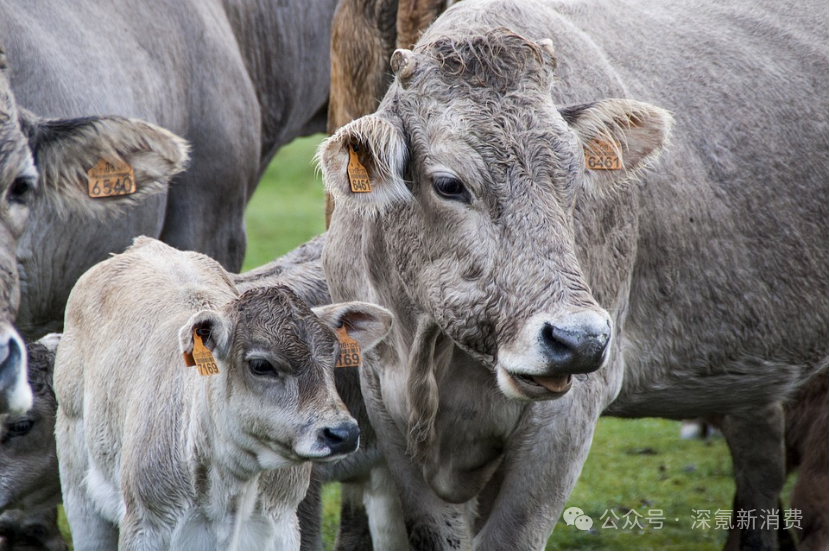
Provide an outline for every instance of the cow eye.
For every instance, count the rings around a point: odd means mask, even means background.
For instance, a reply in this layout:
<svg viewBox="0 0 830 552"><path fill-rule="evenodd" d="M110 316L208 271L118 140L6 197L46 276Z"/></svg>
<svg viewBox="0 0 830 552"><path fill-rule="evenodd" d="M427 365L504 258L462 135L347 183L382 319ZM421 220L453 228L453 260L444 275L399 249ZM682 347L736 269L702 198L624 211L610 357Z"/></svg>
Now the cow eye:
<svg viewBox="0 0 830 552"><path fill-rule="evenodd" d="M33 188L33 183L31 179L27 177L19 177L14 180L8 192L7 197L10 202L20 203L24 203L29 193Z"/></svg>
<svg viewBox="0 0 830 552"><path fill-rule="evenodd" d="M30 419L20 419L6 424L6 431L4 437L9 438L24 436L30 432L34 425L34 421Z"/></svg>
<svg viewBox="0 0 830 552"><path fill-rule="evenodd" d="M457 201L469 202L470 198L469 193L461 181L456 178L445 176L438 176L433 178L433 188L438 195L444 198Z"/></svg>
<svg viewBox="0 0 830 552"><path fill-rule="evenodd" d="M266 376L275 377L279 375L273 365L267 360L260 358L253 358L248 361L249 370L255 375L260 376Z"/></svg>

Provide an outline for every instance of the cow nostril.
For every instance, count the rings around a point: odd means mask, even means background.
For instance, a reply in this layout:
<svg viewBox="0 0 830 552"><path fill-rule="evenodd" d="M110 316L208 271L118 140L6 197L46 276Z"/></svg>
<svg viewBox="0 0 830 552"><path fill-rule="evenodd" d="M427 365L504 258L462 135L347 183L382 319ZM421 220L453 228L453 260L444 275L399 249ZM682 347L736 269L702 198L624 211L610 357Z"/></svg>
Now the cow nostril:
<svg viewBox="0 0 830 552"><path fill-rule="evenodd" d="M564 329L545 322L541 332L540 340L553 370L560 373L587 373L598 369L602 364L609 339L609 334L592 331L588 328L574 328Z"/></svg>
<svg viewBox="0 0 830 552"><path fill-rule="evenodd" d="M321 430L321 439L333 454L338 454L350 452L356 450L360 434L359 427L352 422L333 427L327 427Z"/></svg>
<svg viewBox="0 0 830 552"><path fill-rule="evenodd" d="M567 332L555 327L549 323L545 323L542 330L541 337L542 342L551 358L554 362L566 360L572 356L575 345L572 336Z"/></svg>

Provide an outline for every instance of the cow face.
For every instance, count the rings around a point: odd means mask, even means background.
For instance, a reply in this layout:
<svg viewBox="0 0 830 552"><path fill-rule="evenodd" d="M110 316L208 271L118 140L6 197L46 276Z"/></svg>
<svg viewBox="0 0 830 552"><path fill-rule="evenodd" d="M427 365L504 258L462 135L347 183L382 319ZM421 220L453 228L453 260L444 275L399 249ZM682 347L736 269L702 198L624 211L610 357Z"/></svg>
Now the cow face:
<svg viewBox="0 0 830 552"><path fill-rule="evenodd" d="M20 308L27 314L24 327L33 330L28 333L42 335L42 320L32 321L32 305L59 303L50 315L56 321L61 320L66 298L77 277L93 264L122 249L145 228L132 228L127 217L115 218L146 202L149 196L159 196L158 219L163 219L163 203L169 180L184 169L187 159L187 147L184 141L164 130L144 122L116 117L93 117L78 119L44 120L17 106L5 75L5 57L0 47L0 411L24 412L31 407L31 393L26 383L25 346L13 324ZM133 194L92 199L88 187L88 172L103 159L124 163L132 168L135 186ZM111 235L122 235L125 242L122 248L112 242ZM92 223L99 231L89 231Z"/></svg>
<svg viewBox="0 0 830 552"><path fill-rule="evenodd" d="M333 368L340 349L334 330L345 326L351 338L357 340L363 350L368 350L387 334L391 326L392 315L383 308L363 303L346 303L311 309L287 288L280 286L246 291L222 312L205 311L195 314L180 332L182 352L193 352L193 332L205 336L205 346L212 351L219 368L218 384L210 389L218 426L244 450L253 451L261 469L274 469L305 460L332 461L354 451L358 448L359 428L336 392Z"/></svg>
<svg viewBox="0 0 830 552"><path fill-rule="evenodd" d="M667 112L646 104L625 100L610 100L558 110L551 99L555 59L550 41L533 42L504 30L498 30L466 41L440 38L420 44L415 51L397 50L391 61L397 78L377 112L345 126L322 146L319 156L327 188L352 221L356 212L373 231L372 240L383 240L387 260L380 261L392 274L379 286L400 286L398 292L433 320L458 346L494 370L499 387L506 396L519 399L551 399L568 392L572 374L596 371L605 363L613 330L610 316L593 298L576 255L573 211L585 195L613 193L663 147L671 120ZM348 163L363 165L372 187L371 193L352 191ZM598 155L620 165L614 170L590 170L585 160Z"/></svg>
<svg viewBox="0 0 830 552"><path fill-rule="evenodd" d="M0 514L8 509L18 509L30 511L47 506L54 506L60 502L61 489L58 474L58 467L54 434L57 405L52 385L55 350L60 337L53 334L27 347L29 382L34 392L34 405L24 414L6 414L0 417Z"/></svg>
<svg viewBox="0 0 830 552"><path fill-rule="evenodd" d="M19 305L18 269L15 254L15 248L29 215L27 199L36 184L37 173L27 140L20 128L16 106L4 74L5 57L0 49L0 415L8 411L20 415L32 406L32 394L27 382L27 375L24 343L13 326L14 316Z"/></svg>

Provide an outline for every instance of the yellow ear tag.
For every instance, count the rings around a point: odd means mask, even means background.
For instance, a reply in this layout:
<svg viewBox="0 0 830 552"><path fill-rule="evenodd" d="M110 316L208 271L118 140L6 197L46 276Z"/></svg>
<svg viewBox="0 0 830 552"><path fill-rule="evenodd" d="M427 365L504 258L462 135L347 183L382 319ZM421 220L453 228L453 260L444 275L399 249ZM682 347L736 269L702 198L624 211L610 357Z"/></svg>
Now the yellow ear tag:
<svg viewBox="0 0 830 552"><path fill-rule="evenodd" d="M109 162L102 158L88 171L88 193L91 198L98 198L134 194L136 190L135 178L133 169L128 163L120 161Z"/></svg>
<svg viewBox="0 0 830 552"><path fill-rule="evenodd" d="M591 170L622 170L622 165L621 160L617 152L621 151L618 143L615 142L611 143L603 140L595 139L589 143L585 149L585 158L587 168Z"/></svg>
<svg viewBox="0 0 830 552"><path fill-rule="evenodd" d="M371 192L372 188L367 170L362 164L358 158L356 145L349 145L349 153L350 157L347 171L349 176L351 191L354 193L364 193Z"/></svg>
<svg viewBox="0 0 830 552"><path fill-rule="evenodd" d="M357 367L361 364L362 358L359 343L349 336L344 325L337 330L337 335L340 345L340 354L334 368L340 368Z"/></svg>
<svg viewBox="0 0 830 552"><path fill-rule="evenodd" d="M201 337L194 331L193 335L194 345L192 353L182 353L187 367L197 366L200 376L206 376L219 374L219 370L210 350L204 344Z"/></svg>

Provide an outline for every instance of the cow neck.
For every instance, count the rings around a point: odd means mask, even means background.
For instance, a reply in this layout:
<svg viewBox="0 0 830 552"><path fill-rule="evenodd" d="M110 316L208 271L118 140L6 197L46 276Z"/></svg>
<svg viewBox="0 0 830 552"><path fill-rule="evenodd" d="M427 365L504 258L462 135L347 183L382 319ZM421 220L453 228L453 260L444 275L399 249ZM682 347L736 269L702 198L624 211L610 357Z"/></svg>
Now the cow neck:
<svg viewBox="0 0 830 552"><path fill-rule="evenodd" d="M197 493L201 491L211 493L219 480L233 481L239 484L252 480L261 470L256 456L237 443L237 433L227 426L227 419L223 420L221 413L215 413L211 407L212 395L216 381L209 379L217 376L206 376L199 379L209 378L196 387L196 396L192 406L189 428L188 443L188 455L191 470L206 470L209 478L209 483L206 489L196 489ZM221 482L220 488L226 486Z"/></svg>

